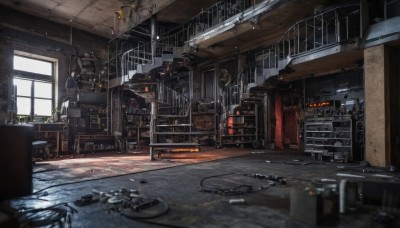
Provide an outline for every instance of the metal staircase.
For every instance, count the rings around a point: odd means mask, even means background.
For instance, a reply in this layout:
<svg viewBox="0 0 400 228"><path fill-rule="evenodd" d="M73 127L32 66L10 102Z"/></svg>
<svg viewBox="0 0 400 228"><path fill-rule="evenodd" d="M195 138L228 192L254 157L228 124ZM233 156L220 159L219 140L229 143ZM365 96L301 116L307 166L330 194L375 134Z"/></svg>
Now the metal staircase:
<svg viewBox="0 0 400 228"><path fill-rule="evenodd" d="M162 83L158 83L157 86L157 100L160 105L166 105L167 107L173 115L162 115L162 117L180 117L185 118L183 117L188 117L190 112L190 103L189 99L176 91L168 87L164 84Z"/></svg>
<svg viewBox="0 0 400 228"><path fill-rule="evenodd" d="M160 150L168 150L168 151L179 148L182 151L192 150L193 148L197 148L200 144L193 142L191 136L199 132L192 131L191 110L191 103L189 99L176 91L166 86L162 83L158 83L157 88L157 98L156 100L158 108L155 112L151 112L155 119L152 124L151 123L153 131L150 131L150 135L151 141L149 145L150 147L150 151L151 159L153 159L153 152L156 148ZM151 106L155 105L153 102Z"/></svg>
<svg viewBox="0 0 400 228"><path fill-rule="evenodd" d="M165 44L159 43L156 45L157 51L151 50L151 44L145 44L124 53L121 58L121 76L110 83L110 88L120 86L125 90L130 90L138 96L144 98L146 102L151 104L150 131L150 160L154 159L153 155L155 150L170 150L173 148L194 148L200 144L192 142L191 135L197 133L192 131L191 106L190 100L181 93L172 89L162 82L166 82L173 77L167 75L177 66L181 67L179 70L191 75L190 69L182 65L181 57L179 53L180 48ZM191 81L192 77L184 77L188 80ZM190 86L185 90L191 92ZM188 81L187 86L192 84Z"/></svg>
<svg viewBox="0 0 400 228"><path fill-rule="evenodd" d="M151 50L151 43L146 43L148 44L143 44L122 54L121 59L121 75L109 81L109 88L120 86L128 82L142 82L155 81L154 75L155 74L151 72L157 70L165 70L168 64L172 63L175 58L179 58L181 57L179 49L182 48L175 47L168 45L159 43L156 47L157 48L157 52L153 54Z"/></svg>
<svg viewBox="0 0 400 228"><path fill-rule="evenodd" d="M256 85L254 74L252 74L252 69L247 68L238 74L225 84L222 90L223 95L221 103L222 111L221 122L225 122L227 117L232 114L236 113L236 110L240 109L248 105L249 102L258 102L257 97L250 94L250 89Z"/></svg>

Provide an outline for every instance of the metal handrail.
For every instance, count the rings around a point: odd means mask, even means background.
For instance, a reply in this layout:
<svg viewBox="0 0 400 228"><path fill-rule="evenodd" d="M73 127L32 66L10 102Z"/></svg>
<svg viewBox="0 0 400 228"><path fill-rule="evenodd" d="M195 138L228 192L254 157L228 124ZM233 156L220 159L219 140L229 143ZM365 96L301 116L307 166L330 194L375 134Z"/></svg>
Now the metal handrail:
<svg viewBox="0 0 400 228"><path fill-rule="evenodd" d="M176 91L168 87L164 84L162 83L158 83L157 87L157 91L158 93L157 98L158 102L161 102L175 107L178 112L177 115L182 116L188 116L189 112L190 104L189 99Z"/></svg>
<svg viewBox="0 0 400 228"><path fill-rule="evenodd" d="M202 10L202 11L177 28L175 28L171 33L173 34L166 34L166 37L175 40L169 43L173 43L177 46L183 46L184 42L189 40L193 37L217 25L234 16L244 12L244 11L253 7L266 0L225 0L223 1L219 1L207 8ZM180 30L177 32L175 31Z"/></svg>
<svg viewBox="0 0 400 228"><path fill-rule="evenodd" d="M233 78L224 88L225 96L223 97L224 101L222 102L224 107L227 107L232 105L236 105L240 104L240 101L244 94L249 83L249 80L244 80L246 75L243 70Z"/></svg>
<svg viewBox="0 0 400 228"><path fill-rule="evenodd" d="M140 64L146 64L151 62L153 58L151 51L151 47L150 45L146 43L128 51L124 53L121 57L121 76L123 77L128 75L129 71L136 70L137 70L137 66Z"/></svg>
<svg viewBox="0 0 400 228"><path fill-rule="evenodd" d="M179 31L161 38L157 43L158 47L166 48L174 50L177 47L182 47L192 38L208 29L221 23L226 20L247 10L263 2L272 0L225 0L223 1L219 1L213 5L203 10L181 26ZM139 58L141 51L144 56L155 57L147 54L151 53L151 43L148 43L128 51L122 56L121 65L121 76L126 76L130 70L137 70L137 64L144 64L153 59L145 58ZM130 58L126 58L127 54ZM178 28L173 31L179 30Z"/></svg>
<svg viewBox="0 0 400 228"><path fill-rule="evenodd" d="M264 57L262 65L263 69L276 68L283 68L284 66L279 65L280 61L289 60L296 56L335 44L341 42L361 38L360 29L359 14L360 3L347 3L349 4L335 6L324 11L318 13L313 16L297 22L288 29L278 42L259 53Z"/></svg>
<svg viewBox="0 0 400 228"><path fill-rule="evenodd" d="M347 40L361 37L360 30L360 23L356 24L350 22L349 19L349 14L340 12L346 9L352 9L356 10L356 14L351 15L359 19L359 11L360 3L348 3L350 4L336 6L327 10L321 12L311 17L302 20L296 23L288 29L288 30L277 43L275 49L278 53L278 60L283 60L289 57L332 44L337 43L343 40ZM355 25L357 25L357 29L352 28L353 32L357 32L359 33L350 34L350 27ZM357 10L353 8L357 6ZM283 56L279 54L283 52ZM312 43L310 45L310 38Z"/></svg>

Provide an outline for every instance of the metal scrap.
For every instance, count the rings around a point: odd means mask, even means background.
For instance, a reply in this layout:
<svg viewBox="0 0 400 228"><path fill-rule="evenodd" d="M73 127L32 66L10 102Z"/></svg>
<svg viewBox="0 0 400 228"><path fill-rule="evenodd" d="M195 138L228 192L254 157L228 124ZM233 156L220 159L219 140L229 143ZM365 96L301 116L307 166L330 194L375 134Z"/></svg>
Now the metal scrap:
<svg viewBox="0 0 400 228"><path fill-rule="evenodd" d="M98 201L106 205L106 209L109 214L112 211L120 213L128 217L133 218L151 218L159 216L164 214L168 212L168 206L162 199L156 198L152 198L140 195L138 189L131 189L121 188L117 191L113 190L106 192L102 192L95 189L92 190L92 193L98 195Z"/></svg>
<svg viewBox="0 0 400 228"><path fill-rule="evenodd" d="M240 199L231 199L229 200L229 204L244 204L245 202L246 201L242 198Z"/></svg>

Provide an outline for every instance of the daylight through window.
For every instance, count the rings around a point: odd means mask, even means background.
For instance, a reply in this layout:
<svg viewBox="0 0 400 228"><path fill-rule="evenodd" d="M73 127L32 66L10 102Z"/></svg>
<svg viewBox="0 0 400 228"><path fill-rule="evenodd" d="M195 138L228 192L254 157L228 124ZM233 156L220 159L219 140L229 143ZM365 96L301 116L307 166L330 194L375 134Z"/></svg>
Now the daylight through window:
<svg viewBox="0 0 400 228"><path fill-rule="evenodd" d="M13 82L17 90L17 115L30 116L34 121L36 117L46 117L51 116L53 100L53 71L54 63L47 61L32 58L18 55L14 55L14 77Z"/></svg>

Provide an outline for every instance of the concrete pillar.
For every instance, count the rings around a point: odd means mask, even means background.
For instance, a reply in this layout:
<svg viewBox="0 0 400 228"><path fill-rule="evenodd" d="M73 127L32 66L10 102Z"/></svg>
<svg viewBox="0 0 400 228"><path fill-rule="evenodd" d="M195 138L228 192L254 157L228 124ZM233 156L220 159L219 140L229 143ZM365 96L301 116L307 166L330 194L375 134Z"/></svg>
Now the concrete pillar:
<svg viewBox="0 0 400 228"><path fill-rule="evenodd" d="M383 45L372 47L364 50L365 76L365 141L365 159L375 166L384 167L390 165L391 159L390 110L389 87L389 72L388 49Z"/></svg>
<svg viewBox="0 0 400 228"><path fill-rule="evenodd" d="M276 149L281 150L283 149L283 140L282 142L283 136L283 120L282 109L281 94L277 92L275 96L275 117L276 121L275 132L275 143Z"/></svg>
<svg viewBox="0 0 400 228"><path fill-rule="evenodd" d="M268 144L270 141L270 135L269 131L270 127L269 104L269 98L268 94L265 94L264 97L263 101L263 105L264 115L263 114L264 120L263 118L264 126L264 141L265 141L264 145L267 150L268 148Z"/></svg>
<svg viewBox="0 0 400 228"><path fill-rule="evenodd" d="M155 57L157 53L156 54L157 40L157 15L153 15L151 18L151 45L152 61L154 64L154 57Z"/></svg>
<svg viewBox="0 0 400 228"><path fill-rule="evenodd" d="M151 102L151 111L150 116L151 114L150 125L150 145L157 142L156 138L156 136L154 133L156 130L156 121L158 109L158 105L157 101L153 100ZM154 157L154 147L152 146L150 146L150 159L151 161L155 160Z"/></svg>

